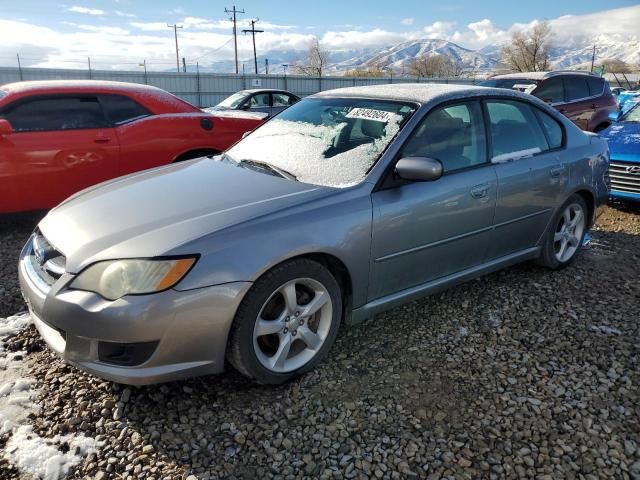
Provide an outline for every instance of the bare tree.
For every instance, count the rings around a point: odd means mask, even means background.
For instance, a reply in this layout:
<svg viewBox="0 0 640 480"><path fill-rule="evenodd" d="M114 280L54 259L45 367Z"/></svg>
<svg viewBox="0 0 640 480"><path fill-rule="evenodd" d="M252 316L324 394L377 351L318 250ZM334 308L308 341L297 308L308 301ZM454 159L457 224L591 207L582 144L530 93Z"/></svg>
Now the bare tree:
<svg viewBox="0 0 640 480"><path fill-rule="evenodd" d="M351 77L381 77L385 76L385 71L381 69L379 65L374 66L370 66L365 68L359 68L347 71L344 76Z"/></svg>
<svg viewBox="0 0 640 480"><path fill-rule="evenodd" d="M549 62L551 45L552 33L551 27L547 20L535 24L532 29L521 31L517 31L512 34L509 43L502 48L501 53L501 62L507 69L518 72L545 71L549 69Z"/></svg>
<svg viewBox="0 0 640 480"><path fill-rule="evenodd" d="M330 53L327 49L323 47L318 38L314 38L310 46L305 59L293 65L293 69L297 74L312 76L322 76L328 66Z"/></svg>
<svg viewBox="0 0 640 480"><path fill-rule="evenodd" d="M601 62L601 66L604 66L605 72L612 73L618 73L622 74L631 73L631 69L629 65L625 62L621 60L615 59L606 59Z"/></svg>
<svg viewBox="0 0 640 480"><path fill-rule="evenodd" d="M446 55L422 55L411 60L408 66L408 70L410 75L418 77L445 77L460 76L462 69L460 65Z"/></svg>

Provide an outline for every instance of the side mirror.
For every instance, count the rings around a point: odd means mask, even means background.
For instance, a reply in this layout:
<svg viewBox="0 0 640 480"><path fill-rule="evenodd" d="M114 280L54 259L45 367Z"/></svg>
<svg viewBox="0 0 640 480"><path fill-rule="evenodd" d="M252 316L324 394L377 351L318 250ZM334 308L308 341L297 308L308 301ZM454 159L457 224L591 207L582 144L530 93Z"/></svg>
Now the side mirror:
<svg viewBox="0 0 640 480"><path fill-rule="evenodd" d="M251 107L249 103L247 103L243 105L239 108L242 110L250 110Z"/></svg>
<svg viewBox="0 0 640 480"><path fill-rule="evenodd" d="M13 133L13 129L9 121L5 119L0 119L0 136L5 136L9 135Z"/></svg>
<svg viewBox="0 0 640 480"><path fill-rule="evenodd" d="M396 174L401 178L405 180L416 181L431 181L436 180L442 176L443 172L443 167L441 162L435 159L424 157L406 157L399 160L396 165L395 170Z"/></svg>

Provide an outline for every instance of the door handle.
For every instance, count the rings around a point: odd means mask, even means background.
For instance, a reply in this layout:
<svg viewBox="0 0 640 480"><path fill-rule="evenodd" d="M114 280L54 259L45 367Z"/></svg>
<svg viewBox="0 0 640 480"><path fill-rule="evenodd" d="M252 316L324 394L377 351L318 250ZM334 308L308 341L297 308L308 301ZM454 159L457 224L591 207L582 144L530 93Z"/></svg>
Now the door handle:
<svg viewBox="0 0 640 480"><path fill-rule="evenodd" d="M560 167L555 167L551 168L550 173L551 177L556 178L560 177L561 174L565 171L565 167L563 166L558 166Z"/></svg>
<svg viewBox="0 0 640 480"><path fill-rule="evenodd" d="M480 199L486 197L488 193L489 189L489 184L484 184L473 187L470 192L473 199Z"/></svg>
<svg viewBox="0 0 640 480"><path fill-rule="evenodd" d="M107 137L97 137L99 138L95 138L94 141L96 143L107 143L111 141L111 138Z"/></svg>
<svg viewBox="0 0 640 480"><path fill-rule="evenodd" d="M591 105L592 110L593 109L597 109L598 107L598 105L594 103L594 104Z"/></svg>

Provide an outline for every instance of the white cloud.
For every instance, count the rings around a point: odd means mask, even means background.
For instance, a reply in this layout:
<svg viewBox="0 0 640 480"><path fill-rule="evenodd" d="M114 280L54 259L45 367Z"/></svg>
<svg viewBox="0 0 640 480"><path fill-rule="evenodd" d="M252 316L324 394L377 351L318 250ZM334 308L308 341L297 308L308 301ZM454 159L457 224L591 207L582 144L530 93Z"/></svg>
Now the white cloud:
<svg viewBox="0 0 640 480"><path fill-rule="evenodd" d="M0 30L3 34L3 41L0 45L0 57L13 58L18 51L26 65L54 67L81 67L89 55L95 68L136 69L143 59L147 59L150 68L165 69L175 64L174 39L165 22L149 22L131 21L128 27L102 25L98 22L66 23L66 28L45 27L25 21L0 20ZM535 21L503 27L486 18L464 25L457 25L452 22L437 21L427 25L414 24L410 31L399 32L380 29L337 28L320 35L320 39L329 50L334 52L390 46L404 41L427 37L453 41L464 47L475 49L504 42L513 31L531 26ZM640 16L640 5L578 16L564 16L550 21L554 31L555 43L577 41L588 44L599 34L607 34L614 42L618 38L638 38L637 21ZM185 56L187 60L204 57L203 62L232 59L231 23L226 20L211 20L206 18L182 16L175 19L186 28L179 31L180 56ZM257 25L267 31L256 36L258 53L282 51L305 51L314 37L308 27L295 27L262 21ZM251 58L253 52L250 35L238 35L239 54L241 58ZM244 28L244 20L238 27Z"/></svg>
<svg viewBox="0 0 640 480"><path fill-rule="evenodd" d="M136 16L135 14L118 11L116 9L115 13L117 16L122 17L131 18L135 18Z"/></svg>
<svg viewBox="0 0 640 480"><path fill-rule="evenodd" d="M73 6L69 8L68 7L67 11L77 13L92 15L97 16L104 15L104 11L100 9L96 9L80 6Z"/></svg>
<svg viewBox="0 0 640 480"><path fill-rule="evenodd" d="M403 25L413 25L415 21L416 20L412 17L402 18L401 23Z"/></svg>

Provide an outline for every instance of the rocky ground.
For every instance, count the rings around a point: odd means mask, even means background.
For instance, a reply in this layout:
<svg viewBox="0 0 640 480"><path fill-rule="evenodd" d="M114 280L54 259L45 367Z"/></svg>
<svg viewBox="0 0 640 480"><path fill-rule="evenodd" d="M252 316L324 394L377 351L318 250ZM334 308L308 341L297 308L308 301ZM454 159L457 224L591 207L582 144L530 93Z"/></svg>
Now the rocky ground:
<svg viewBox="0 0 640 480"><path fill-rule="evenodd" d="M302 378L280 387L259 387L231 371L223 375L143 388L131 388L102 381L63 364L43 347L32 327L9 339L8 350L27 350L26 361L39 386L41 411L30 418L36 433L45 438L77 432L102 442L102 447L70 471L68 478L192 479L223 478L435 478L640 479L640 209L608 208L592 233L592 241L571 267L554 273L526 263L391 311L357 327L343 330L327 361ZM0 317L23 309L16 281L15 264L19 250L34 224L24 220L0 226ZM0 460L0 478L21 478L19 470Z"/></svg>

